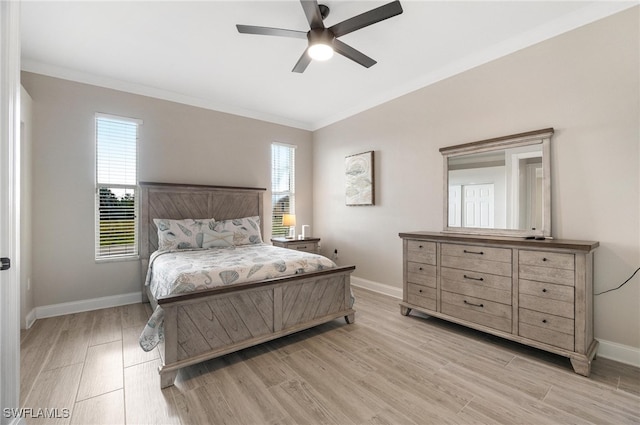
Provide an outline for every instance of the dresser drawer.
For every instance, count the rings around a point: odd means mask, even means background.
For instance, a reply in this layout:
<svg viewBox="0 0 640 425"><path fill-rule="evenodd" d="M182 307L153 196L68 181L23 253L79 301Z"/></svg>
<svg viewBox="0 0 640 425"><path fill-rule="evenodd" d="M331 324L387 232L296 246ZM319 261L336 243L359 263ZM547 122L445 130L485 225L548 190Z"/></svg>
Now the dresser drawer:
<svg viewBox="0 0 640 425"><path fill-rule="evenodd" d="M575 270L575 260L573 254L558 253L539 251L531 251L521 250L519 253L519 265L529 265L560 269Z"/></svg>
<svg viewBox="0 0 640 425"><path fill-rule="evenodd" d="M534 280L543 282L547 282L570 286L575 286L575 277L574 270L560 269L545 267L526 265L519 265L519 278L521 279Z"/></svg>
<svg viewBox="0 0 640 425"><path fill-rule="evenodd" d="M465 295L442 291L441 294L441 312L464 320L507 332L511 332L512 324L512 306Z"/></svg>
<svg viewBox="0 0 640 425"><path fill-rule="evenodd" d="M524 294L531 295L550 300L555 300L562 301L573 304L574 302L574 288L569 286L554 284L546 282L541 282L525 280L519 280L519 293Z"/></svg>
<svg viewBox="0 0 640 425"><path fill-rule="evenodd" d="M285 248L301 251L312 253L317 253L317 248L318 246L316 242L299 242L295 243L288 243Z"/></svg>
<svg viewBox="0 0 640 425"><path fill-rule="evenodd" d="M409 261L407 263L407 281L413 283L431 287L436 289L436 266L429 265L421 263L417 263Z"/></svg>
<svg viewBox="0 0 640 425"><path fill-rule="evenodd" d="M553 331L564 333L573 336L574 332L574 320L549 314L539 312L521 308L519 311L519 323L535 326Z"/></svg>
<svg viewBox="0 0 640 425"><path fill-rule="evenodd" d="M409 283L408 286L407 302L411 304L431 310L436 310L436 289L420 285Z"/></svg>
<svg viewBox="0 0 640 425"><path fill-rule="evenodd" d="M526 309L550 314L567 318L573 319L575 315L575 311L573 287L524 280L520 280L519 285L519 307Z"/></svg>
<svg viewBox="0 0 640 425"><path fill-rule="evenodd" d="M478 298L510 305L512 304L512 283L511 278L503 276L499 276L486 273L473 272L462 270L443 267L441 270L441 280L442 290Z"/></svg>
<svg viewBox="0 0 640 425"><path fill-rule="evenodd" d="M519 335L523 337L568 350L573 351L575 347L574 340L574 328L572 320L560 318L552 316L545 316L532 311L530 316L528 310L520 310ZM565 331L565 329L571 329L570 334ZM534 324L528 323L532 321L537 322Z"/></svg>
<svg viewBox="0 0 640 425"><path fill-rule="evenodd" d="M573 254L554 253L550 252L526 251L522 250L519 254L519 278L522 279L553 283L570 286L575 286L575 260Z"/></svg>
<svg viewBox="0 0 640 425"><path fill-rule="evenodd" d="M442 244L442 255L477 259L481 259L489 261L493 261L511 263L512 259L511 249L469 245L455 244Z"/></svg>
<svg viewBox="0 0 640 425"><path fill-rule="evenodd" d="M407 260L411 262L423 263L425 264L436 265L436 244L433 242L427 242L416 240L407 240Z"/></svg>
<svg viewBox="0 0 640 425"><path fill-rule="evenodd" d="M443 267L459 269L493 274L503 276L512 276L512 255L510 249L471 246L467 245L447 244L442 244L441 262Z"/></svg>

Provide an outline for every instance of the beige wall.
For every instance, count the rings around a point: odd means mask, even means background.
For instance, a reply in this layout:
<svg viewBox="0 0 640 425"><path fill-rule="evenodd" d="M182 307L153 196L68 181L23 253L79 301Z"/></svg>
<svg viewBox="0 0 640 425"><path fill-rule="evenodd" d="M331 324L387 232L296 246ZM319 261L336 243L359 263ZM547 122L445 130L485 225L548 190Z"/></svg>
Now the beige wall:
<svg viewBox="0 0 640 425"><path fill-rule="evenodd" d="M141 119L139 150L139 180L144 181L264 187L269 189L265 197L265 210L270 210L271 161L270 144L275 141L297 145L296 212L300 223L312 223L312 159L311 132L151 98L29 73L22 72L22 83L33 99L33 220L33 268L32 277L36 307L129 293L140 291L140 266L138 261L102 263L97 264L94 259L94 204L95 160L94 113L99 112ZM265 222L265 240L270 236L271 224L269 216Z"/></svg>
<svg viewBox="0 0 640 425"><path fill-rule="evenodd" d="M314 232L322 238L325 252L338 248L340 264L356 264L356 277L400 288L402 276L400 231L421 230L440 231L442 227L442 157L437 149L446 146L550 127L556 130L552 143L552 235L558 238L596 240L601 244L595 255L595 292L618 286L640 265L640 204L639 7L612 16L440 82L314 132ZM597 338L640 349L640 285L638 276L619 291L595 297L595 330ZM376 207L345 207L344 202L344 156L374 149L376 156Z"/></svg>

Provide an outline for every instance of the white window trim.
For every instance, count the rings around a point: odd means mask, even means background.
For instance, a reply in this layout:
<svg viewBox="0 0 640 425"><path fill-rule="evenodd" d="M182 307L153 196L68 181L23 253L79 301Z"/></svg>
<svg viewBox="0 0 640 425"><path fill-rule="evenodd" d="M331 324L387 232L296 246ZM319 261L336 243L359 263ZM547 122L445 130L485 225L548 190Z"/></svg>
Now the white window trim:
<svg viewBox="0 0 640 425"><path fill-rule="evenodd" d="M280 146L292 149L294 154L293 165L293 175L291 187L289 191L281 192L280 191L274 192L273 189L273 155L271 158L271 167L272 171L271 180L271 195L272 203L270 212L272 221L272 234L273 232L273 227L274 207L273 200L274 194L283 193L288 193L290 196L290 213L295 215L296 193L296 186L295 182L296 178L296 159L295 154L297 150L298 146L296 145L279 142L272 142L270 147L276 146ZM279 237L283 235L272 235L273 236Z"/></svg>
<svg viewBox="0 0 640 425"><path fill-rule="evenodd" d="M94 175L95 181L94 185L95 191L94 195L95 199L94 212L95 216L94 233L94 257L96 263L135 261L140 259L139 250L139 232L140 228L139 223L139 188L138 184L139 158L139 131L144 122L140 119L98 112L94 115L94 151L95 155L94 170ZM100 118L132 123L137 124L136 147L136 184L132 185L106 184L98 182L97 131L97 122ZM134 220L135 243L135 252L130 254L103 256L99 256L99 240L100 212L99 208L100 204L99 193L101 187L119 187L128 189L131 188L134 190L134 197L135 201L134 208L135 222Z"/></svg>

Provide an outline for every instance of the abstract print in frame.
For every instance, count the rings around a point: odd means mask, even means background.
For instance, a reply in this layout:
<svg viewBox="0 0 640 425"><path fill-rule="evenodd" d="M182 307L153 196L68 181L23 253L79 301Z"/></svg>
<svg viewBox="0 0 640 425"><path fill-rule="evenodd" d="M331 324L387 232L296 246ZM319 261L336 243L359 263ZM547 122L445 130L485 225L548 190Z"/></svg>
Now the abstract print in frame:
<svg viewBox="0 0 640 425"><path fill-rule="evenodd" d="M374 168L374 150L345 157L346 196L346 206L356 206L375 205Z"/></svg>

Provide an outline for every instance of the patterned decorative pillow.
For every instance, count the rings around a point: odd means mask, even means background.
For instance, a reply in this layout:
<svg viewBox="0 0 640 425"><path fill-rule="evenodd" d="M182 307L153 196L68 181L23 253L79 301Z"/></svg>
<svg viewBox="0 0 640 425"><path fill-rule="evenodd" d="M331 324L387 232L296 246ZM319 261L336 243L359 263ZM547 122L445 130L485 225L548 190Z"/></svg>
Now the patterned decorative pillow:
<svg viewBox="0 0 640 425"><path fill-rule="evenodd" d="M229 232L233 234L233 245L236 246L252 244L259 244L263 243L260 230L260 220L259 216L254 216L237 219L223 220L215 222L212 230L219 233Z"/></svg>
<svg viewBox="0 0 640 425"><path fill-rule="evenodd" d="M204 232L208 230L212 230L216 221L212 218L210 219L185 219L181 220L163 219L153 219L158 231L158 250L185 249L202 248Z"/></svg>

